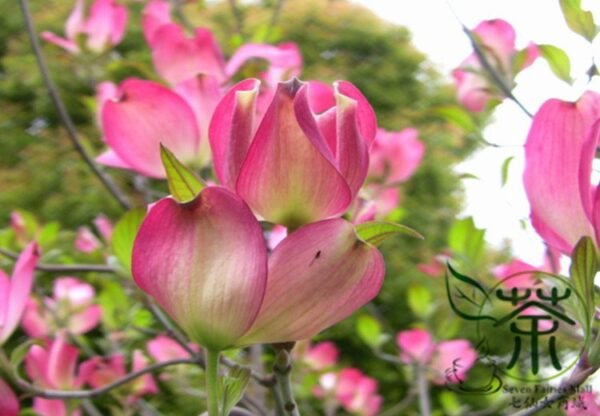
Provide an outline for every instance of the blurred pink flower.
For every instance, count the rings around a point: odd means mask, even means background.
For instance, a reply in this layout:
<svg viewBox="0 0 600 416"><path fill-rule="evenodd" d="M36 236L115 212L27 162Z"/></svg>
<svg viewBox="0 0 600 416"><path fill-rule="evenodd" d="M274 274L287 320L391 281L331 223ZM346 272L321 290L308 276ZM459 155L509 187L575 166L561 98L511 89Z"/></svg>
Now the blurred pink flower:
<svg viewBox="0 0 600 416"><path fill-rule="evenodd" d="M600 124L596 123L600 115L600 94L588 91L576 102L567 102L555 99L547 100L534 116L525 146L525 160L524 185L531 208L531 221L538 234L552 247L568 255L580 238L587 236L593 239L598 247L600 228L600 195L595 184L591 184L592 168L600 135Z"/></svg>
<svg viewBox="0 0 600 416"><path fill-rule="evenodd" d="M77 38L83 34L86 38L85 47L92 52L99 53L121 42L125 32L128 13L126 7L117 4L115 0L95 0L91 6L87 20L84 16L85 0L77 0L75 6L66 23L65 30L66 38L62 38L51 32L44 32L40 35L43 39L59 46L72 53L76 54L81 52L80 45Z"/></svg>
<svg viewBox="0 0 600 416"><path fill-rule="evenodd" d="M539 50L536 44L530 43L522 52L525 56L517 63L519 52L515 46L515 31L509 23L501 19L494 19L481 22L472 32L478 41L482 52L488 61L509 86L513 86L515 75L521 70L532 64L539 55ZM483 111L488 101L492 98L503 98L500 92L496 92L495 87L484 70L477 54L474 52L465 59L458 68L454 70L452 74L455 82L460 103L470 111L477 112Z"/></svg>
<svg viewBox="0 0 600 416"><path fill-rule="evenodd" d="M339 351L333 342L321 342L309 347L303 358L305 363L309 365L313 369L319 371L324 370L335 365L339 355Z"/></svg>
<svg viewBox="0 0 600 416"><path fill-rule="evenodd" d="M359 369L353 368L346 368L337 373L324 373L319 379L319 385L314 394L319 398L339 404L347 411L355 415L368 416L373 416L377 414L381 407L383 400L381 396L377 394L378 384L376 380L365 375Z"/></svg>
<svg viewBox="0 0 600 416"><path fill-rule="evenodd" d="M89 227L79 227L77 233L75 243L75 249L84 253L91 253L97 250L101 247L101 244L97 237L93 234Z"/></svg>
<svg viewBox="0 0 600 416"><path fill-rule="evenodd" d="M127 372L125 365L125 359L123 355L119 354L106 358L100 357L94 357L82 363L80 372L83 380L94 388L99 388L115 381L125 376ZM154 394L158 392L158 388L153 378L149 373L137 378L127 385L127 402L132 403L138 400L142 395L149 394ZM135 349L132 359L132 371L137 371L147 367L147 360L141 351Z"/></svg>
<svg viewBox="0 0 600 416"><path fill-rule="evenodd" d="M468 341L463 339L446 341L435 343L431 335L428 331L421 329L412 329L399 332L396 338L397 344L400 350L400 356L402 361L407 364L415 363L419 365L427 368L429 376L433 383L438 384L443 384L448 383L452 384L461 383L465 378L468 371L474 364L477 358L476 352Z"/></svg>
<svg viewBox="0 0 600 416"><path fill-rule="evenodd" d="M369 176L389 185L405 181L413 174L421 162L425 151L425 145L418 138L419 134L418 130L410 127L398 132L392 132L379 128L372 146L370 152Z"/></svg>
<svg viewBox="0 0 600 416"><path fill-rule="evenodd" d="M36 384L45 389L62 390L71 390L78 389L83 385L82 372L76 373L79 350L66 342L66 336L65 332L59 332L55 340L49 342L47 349L36 344L30 348L25 358L25 367L28 375ZM34 401L34 411L43 416L55 416L80 415L79 409L69 414L65 403L61 400L52 400L36 397Z"/></svg>
<svg viewBox="0 0 600 416"><path fill-rule="evenodd" d="M159 335L147 342L147 349L150 356L157 362L161 362L170 360L190 357L189 353L178 343L174 340L164 335ZM195 351L199 351L199 347L191 342L188 346Z"/></svg>
<svg viewBox="0 0 600 416"><path fill-rule="evenodd" d="M5 416L18 416L20 412L20 406L19 401L13 390L11 388L4 380L0 378L0 415Z"/></svg>
<svg viewBox="0 0 600 416"><path fill-rule="evenodd" d="M105 242L109 243L111 240L113 229L113 225L111 221L103 214L99 214L93 221L94 226L98 231Z"/></svg>
<svg viewBox="0 0 600 416"><path fill-rule="evenodd" d="M423 273L432 277L439 277L444 275L447 265L448 260L452 257L451 251L447 250L433 257L430 262L426 263L421 263L417 265L417 269Z"/></svg>
<svg viewBox="0 0 600 416"><path fill-rule="evenodd" d="M29 336L37 338L47 337L60 328L66 328L70 333L78 335L85 333L97 326L101 318L101 308L94 303L95 297L95 290L91 285L72 277L62 277L54 280L53 295L52 299L47 297L41 302L33 298L30 299L22 320L22 327Z"/></svg>
<svg viewBox="0 0 600 416"><path fill-rule="evenodd" d="M582 393L572 395L565 405L566 416L600 416L600 402L598 399L597 393L593 392L584 392Z"/></svg>
<svg viewBox="0 0 600 416"><path fill-rule="evenodd" d="M287 228L283 226L279 225L275 225L272 229L267 236L267 243L268 247L272 252L275 248L280 242L284 240L287 235Z"/></svg>
<svg viewBox="0 0 600 416"><path fill-rule="evenodd" d="M10 337L20 322L26 306L32 288L34 276L34 271L40 256L38 247L36 243L30 243L20 255L14 267L12 275L10 279L6 273L0 269L0 347Z"/></svg>

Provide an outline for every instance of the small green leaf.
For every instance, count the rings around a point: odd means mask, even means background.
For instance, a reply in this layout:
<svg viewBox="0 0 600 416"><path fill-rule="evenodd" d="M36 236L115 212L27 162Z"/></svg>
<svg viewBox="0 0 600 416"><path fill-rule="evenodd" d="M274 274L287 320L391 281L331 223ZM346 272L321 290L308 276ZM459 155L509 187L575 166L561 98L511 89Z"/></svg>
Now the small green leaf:
<svg viewBox="0 0 600 416"><path fill-rule="evenodd" d="M381 325L378 320L373 317L369 315L360 315L356 322L356 329L357 333L362 340L368 345L373 348L378 348L381 344Z"/></svg>
<svg viewBox="0 0 600 416"><path fill-rule="evenodd" d="M511 156L504 160L503 165L502 163L501 173L502 177L501 178L501 186L505 186L507 182L509 169L511 163L514 158L515 157Z"/></svg>
<svg viewBox="0 0 600 416"><path fill-rule="evenodd" d="M571 260L570 275L576 289L585 302L583 306L585 311L582 315L588 315L583 318L586 322L580 322L584 328L589 327L593 319L595 313L594 292L594 281L598 266L596 249L592 240L588 237L582 237L575 247L571 255Z"/></svg>
<svg viewBox="0 0 600 416"><path fill-rule="evenodd" d="M42 342L30 339L25 342L14 348L10 355L10 362L13 368L15 369L19 367L23 361L30 348L34 345L40 345Z"/></svg>
<svg viewBox="0 0 600 416"><path fill-rule="evenodd" d="M121 264L129 271L131 270L131 260L133 245L138 230L145 216L146 210L142 208L137 208L128 212L117 222L112 235L112 248L115 255Z"/></svg>
<svg viewBox="0 0 600 416"><path fill-rule="evenodd" d="M571 72L570 64L570 60L567 54L561 49L553 45L546 44L538 46L541 56L547 61L551 69L555 75L565 82L570 83L571 81L570 70Z"/></svg>
<svg viewBox="0 0 600 416"><path fill-rule="evenodd" d="M429 316L430 312L431 314L433 304L430 291L426 287L422 285L415 284L410 286L407 294L408 304L412 312L418 317L423 319Z"/></svg>
<svg viewBox="0 0 600 416"><path fill-rule="evenodd" d="M222 380L222 390L223 394L222 396L223 402L221 413L224 416L229 415L231 410L242 398L250 379L251 372L248 368L240 367L234 367L230 369L228 374Z"/></svg>
<svg viewBox="0 0 600 416"><path fill-rule="evenodd" d="M464 219L456 221L452 226L449 232L448 240L448 244L451 250L455 253L461 254L467 257L472 261L476 261L480 258L484 248L484 243L485 231L477 228L476 227L472 218L469 217Z"/></svg>
<svg viewBox="0 0 600 416"><path fill-rule="evenodd" d="M386 239L391 236L398 234L402 234L421 239L425 239L422 235L413 229L404 225L384 222L378 222L374 221L357 225L355 228L357 234L360 239L368 243L378 246Z"/></svg>
<svg viewBox="0 0 600 416"><path fill-rule="evenodd" d="M198 193L202 190L204 186L191 170L178 161L174 154L163 145L161 143L161 159L166 172L169 190L175 200L181 203L185 203L194 199Z"/></svg>
<svg viewBox="0 0 600 416"><path fill-rule="evenodd" d="M597 28L594 21L592 13L588 11L584 11L581 7L581 0L560 0L560 5L567 24L571 30L580 35L592 43L597 33Z"/></svg>
<svg viewBox="0 0 600 416"><path fill-rule="evenodd" d="M477 176L471 173L462 173L459 177L459 179L463 180L466 179L480 180L481 179Z"/></svg>
<svg viewBox="0 0 600 416"><path fill-rule="evenodd" d="M479 130L471 114L471 113L460 107L455 105L450 105L446 106L438 107L434 109L434 113L446 121L455 125L461 128L466 132L474 132Z"/></svg>
<svg viewBox="0 0 600 416"><path fill-rule="evenodd" d="M440 403L444 411L444 414L449 415L457 415L461 413L461 405L460 401L455 393L451 391L447 390L443 390L440 392L439 399Z"/></svg>

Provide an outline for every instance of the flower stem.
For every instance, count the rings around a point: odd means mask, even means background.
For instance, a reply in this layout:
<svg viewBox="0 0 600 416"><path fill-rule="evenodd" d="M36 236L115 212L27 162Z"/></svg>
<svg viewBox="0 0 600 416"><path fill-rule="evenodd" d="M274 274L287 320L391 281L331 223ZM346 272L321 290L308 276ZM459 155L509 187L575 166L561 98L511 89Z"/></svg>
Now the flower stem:
<svg viewBox="0 0 600 416"><path fill-rule="evenodd" d="M292 361L290 353L295 343L285 343L283 344L273 344L277 354L274 366L274 370L277 386L276 390L281 396L281 400L283 407L283 415L288 416L301 416L296 402L294 398L291 380Z"/></svg>
<svg viewBox="0 0 600 416"><path fill-rule="evenodd" d="M209 416L220 416L219 397L219 364L220 352L207 349L206 348L205 353L206 368L205 369L206 381L208 412Z"/></svg>

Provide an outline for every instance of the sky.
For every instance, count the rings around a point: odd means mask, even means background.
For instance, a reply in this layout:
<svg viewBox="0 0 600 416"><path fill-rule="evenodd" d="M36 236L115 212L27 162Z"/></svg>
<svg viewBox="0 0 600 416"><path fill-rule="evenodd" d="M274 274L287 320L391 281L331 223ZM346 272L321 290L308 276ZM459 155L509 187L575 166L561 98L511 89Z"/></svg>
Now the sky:
<svg viewBox="0 0 600 416"><path fill-rule="evenodd" d="M588 86L585 72L590 66L594 52L600 59L600 41L592 45L567 28L557 0L377 0L352 0L367 7L384 19L407 27L412 32L414 45L423 52L439 71L451 80L449 73L472 51L469 42L456 18L472 29L483 19L503 18L513 25L517 34L517 47L522 48L531 41L540 44L552 44L566 51L571 59L571 74L575 81L573 87L554 77L547 64L541 59L518 75L514 94L530 112L535 112L544 101L553 97L569 100L577 99L585 89L593 89L600 92L600 82ZM515 255L535 266L543 263L544 245L528 223L529 207L522 184L524 144L531 121L513 102L506 100L494 110L491 123L484 131L485 139L502 147L486 147L458 166L458 172L474 174L478 179L465 179L466 202L463 216L473 216L477 226L487 230L486 237L491 246L498 247L509 241ZM595 22L600 22L600 0L582 0L583 7L594 12ZM501 186L501 165L508 156L514 158L510 164L508 183Z"/></svg>

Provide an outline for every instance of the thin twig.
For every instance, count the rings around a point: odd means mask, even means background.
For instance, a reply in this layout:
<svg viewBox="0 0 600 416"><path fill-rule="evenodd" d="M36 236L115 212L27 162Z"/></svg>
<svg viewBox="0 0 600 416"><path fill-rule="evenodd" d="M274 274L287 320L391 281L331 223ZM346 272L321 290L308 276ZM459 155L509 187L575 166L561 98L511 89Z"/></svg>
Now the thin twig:
<svg viewBox="0 0 600 416"><path fill-rule="evenodd" d="M127 210L132 207L129 202L109 176L99 168L84 147L74 124L69 114L51 77L47 66L39 43L29 7L28 0L19 0L21 11L24 19L27 32L46 88L55 108L68 134L68 136L76 150L95 175L123 208Z"/></svg>
<svg viewBox="0 0 600 416"><path fill-rule="evenodd" d="M428 383L426 377L426 368L420 364L416 366L417 380L417 385L418 391L420 412L421 416L431 416L431 404L429 394L429 388Z"/></svg>
<svg viewBox="0 0 600 416"><path fill-rule="evenodd" d="M471 32L462 21L457 14L448 0L446 3L458 22L461 26L463 31L467 36L476 55L484 70L491 76L492 80L500 90L505 97L515 102L520 109L529 117L533 117L532 113L518 100L512 92L511 88L507 85L502 77L490 63L481 48L481 47Z"/></svg>
<svg viewBox="0 0 600 416"><path fill-rule="evenodd" d="M99 388L88 390L56 390L44 389L31 384L18 376L16 372L12 375L16 385L21 391L40 397L51 399L89 399L101 395L130 382L139 377L166 367L182 364L197 364L195 360L191 359L174 359L151 365L137 371L132 372L121 378L113 382Z"/></svg>
<svg viewBox="0 0 600 416"><path fill-rule="evenodd" d="M83 400L82 400L81 404L85 412L88 416L103 416L100 412L93 404L89 399L85 399Z"/></svg>
<svg viewBox="0 0 600 416"><path fill-rule="evenodd" d="M277 385L276 387L281 395L281 399L285 416L300 416L299 410L293 394L292 384L291 379L292 361L290 353L295 343L285 343L283 344L274 344L273 346L276 351L275 363L273 368Z"/></svg>
<svg viewBox="0 0 600 416"><path fill-rule="evenodd" d="M531 407L512 414L511 416L528 416L533 415L560 400L571 395L576 392L578 387L582 385L586 380L599 369L595 366L582 368L578 365L568 379L561 383L558 389L551 395L541 400L539 400Z"/></svg>
<svg viewBox="0 0 600 416"><path fill-rule="evenodd" d="M108 265L90 264L70 264L66 265L60 264L47 264L41 263L36 266L36 270L44 272L59 273L95 272L100 273L115 273L116 269ZM13 260L17 260L19 255L9 250L0 247L0 255L2 255Z"/></svg>

